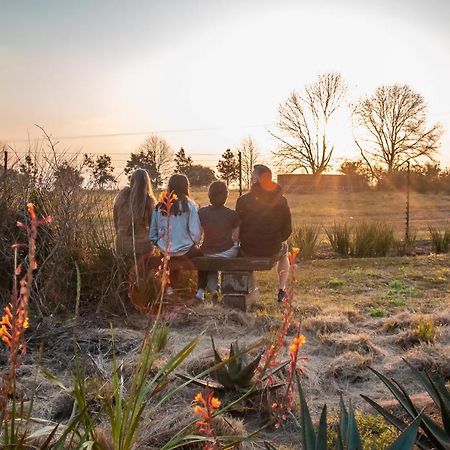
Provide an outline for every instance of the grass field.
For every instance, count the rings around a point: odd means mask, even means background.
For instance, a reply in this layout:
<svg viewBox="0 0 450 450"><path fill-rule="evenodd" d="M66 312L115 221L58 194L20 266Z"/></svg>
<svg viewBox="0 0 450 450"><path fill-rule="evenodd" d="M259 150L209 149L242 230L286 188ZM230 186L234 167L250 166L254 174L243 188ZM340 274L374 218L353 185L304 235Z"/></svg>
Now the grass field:
<svg viewBox="0 0 450 450"><path fill-rule="evenodd" d="M384 221L393 225L396 231L401 235L404 231L406 203L406 195L401 192L385 192L370 191L358 193L347 193L339 192L327 194L287 194L287 198L292 212L293 222L298 223L318 224L326 226L338 222L348 222L364 220L375 220ZM418 230L420 238L428 238L428 225L443 226L450 223L450 195L444 194L423 194L412 192L410 200L410 214L411 226ZM207 194L203 191L193 191L192 195L194 200L202 206L208 204ZM231 191L227 206L234 208L238 195L238 191Z"/></svg>
<svg viewBox="0 0 450 450"><path fill-rule="evenodd" d="M299 362L305 373L302 380L315 422L323 403L328 403L331 418L336 414L340 395L349 400L368 418L373 412L359 395L369 393L371 397L387 406L392 403L390 394L369 370L370 366L399 381L418 396L424 407L429 408L429 401L421 396L418 386L413 384L402 358L421 368L437 372L450 380L450 256L429 254L420 256L373 258L317 259L300 262L297 270L298 282L295 286L294 317L288 332L288 341L300 330L307 338L301 354L308 358ZM70 385L71 375L68 370L73 364L74 336L77 341L77 352L87 356L84 368L89 401L95 407L108 393L113 351L114 351L126 381L136 364L147 320L128 306L124 311L119 307L109 309L106 301L100 314L85 315L80 319L72 319L72 312L67 310L65 318L47 317L40 323L31 322L29 333L29 349L19 373L19 388L26 394L38 385L34 406L39 418L54 421L66 421L72 412L70 398L41 373L36 374L36 360L40 345L44 343L41 365L49 369L63 384ZM273 271L256 273L261 298L250 312L234 311L208 301L201 304L177 295L173 301L182 306L168 319L169 335L168 344L155 363L155 369L161 368L168 359L199 334L203 336L194 352L178 370L179 374L195 375L214 363L209 336L213 336L220 351L225 353L231 342L238 340L242 348L252 344L264 336L273 336L283 319L282 307L276 302L277 276ZM367 192L362 194L288 195L295 223L331 224L335 221L381 220L393 224L399 236L403 232L404 194ZM143 417L150 425L144 429L138 448L156 450L177 430L193 419L191 402L199 388L189 387L181 391L167 409L162 409L157 417ZM419 230L421 237L428 238L427 225L445 226L450 213L450 196L414 194L410 197L412 226ZM258 435L255 442L242 447L246 449L263 449L266 439L282 450L299 450L299 432L292 417L288 417L280 430L266 429ZM267 421L267 410L239 415L241 433L250 433ZM364 450L387 448L381 437L393 432L378 419L378 432L367 437ZM193 199L204 206L207 202L206 192L193 192ZM229 206L234 207L237 192L231 192ZM81 284L81 300L83 309L84 279L82 275ZM114 328L114 346L111 339L111 322ZM175 376L170 382L180 383ZM294 404L294 415L299 413Z"/></svg>
<svg viewBox="0 0 450 450"><path fill-rule="evenodd" d="M352 400L358 409L366 413L374 413L359 395L365 393L387 405L391 397L367 367L372 366L397 379L414 392L418 392L410 377L402 358L420 367L439 372L443 377L450 378L450 258L446 255L417 257L302 261L298 268L298 283L295 288L295 317L288 334L288 340L295 335L299 327L307 339L301 354L309 359L300 362L305 371L303 383L315 420L324 401L328 404L331 416L336 410L340 395ZM282 320L282 308L275 302L276 274L272 271L258 273L257 278L262 298L250 313L229 310L209 301L184 308L169 320L169 341L157 364L158 368L169 357L200 333L204 335L194 353L178 372L193 375L213 364L209 335L214 336L218 348L225 351L231 342L238 340L242 346L253 344L262 336L273 333ZM99 316L84 320L82 330L77 327L77 322L67 321L42 329L32 339L37 350L42 338L47 346L42 361L62 380L69 384L68 368L72 357L69 350L63 355L60 349L71 349L73 331L81 350L89 355L87 366L91 395L95 397L111 362L112 346L110 339L109 320L113 322L115 330L115 352L126 373L136 364L138 350L143 337L146 318L132 311L127 317ZM180 393L172 406L155 418L145 434L141 448L154 449L180 424L190 420L189 409L197 388L187 388ZM56 386L47 380L39 378L39 407L45 418L52 419L71 412ZM268 429L261 433L255 443L243 448L263 448L262 440L266 439L286 450L299 449L299 434L292 419L288 419L280 430ZM266 416L253 413L242 417L245 432L252 431L264 422ZM33 365L21 367L21 387L27 390L34 381ZM376 435L367 437L367 448L384 449ZM421 336L417 326L422 320L430 324L430 336ZM381 423L382 432L393 433Z"/></svg>

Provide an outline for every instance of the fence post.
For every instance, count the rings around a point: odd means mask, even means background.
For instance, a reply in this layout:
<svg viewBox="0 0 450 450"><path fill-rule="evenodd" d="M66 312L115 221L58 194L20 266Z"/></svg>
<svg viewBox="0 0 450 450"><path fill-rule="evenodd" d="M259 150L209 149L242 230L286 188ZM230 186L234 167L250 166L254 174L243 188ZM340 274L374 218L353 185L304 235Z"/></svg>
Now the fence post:
<svg viewBox="0 0 450 450"><path fill-rule="evenodd" d="M7 145L4 145L3 149L4 153L4 173L6 173L8 168L8 156Z"/></svg>
<svg viewBox="0 0 450 450"><path fill-rule="evenodd" d="M239 175L239 194L241 197L242 193L242 154L240 150L238 153Z"/></svg>
<svg viewBox="0 0 450 450"><path fill-rule="evenodd" d="M410 235L410 161L408 161L407 164L407 168L406 189L406 215L405 234L405 241L406 243L409 239Z"/></svg>

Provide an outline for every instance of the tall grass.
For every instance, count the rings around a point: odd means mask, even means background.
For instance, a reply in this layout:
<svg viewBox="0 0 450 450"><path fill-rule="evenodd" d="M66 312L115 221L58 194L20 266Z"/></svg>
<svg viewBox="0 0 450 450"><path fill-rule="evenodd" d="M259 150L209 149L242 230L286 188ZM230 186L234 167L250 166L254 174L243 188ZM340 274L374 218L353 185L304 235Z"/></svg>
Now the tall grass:
<svg viewBox="0 0 450 450"><path fill-rule="evenodd" d="M325 229L328 240L333 250L341 256L364 257L382 257L387 255L394 245L394 234L393 227L382 222L368 222L362 221L351 226L346 223L340 224L336 223L331 227Z"/></svg>
<svg viewBox="0 0 450 450"><path fill-rule="evenodd" d="M346 223L340 224L334 223L332 227L325 229L326 234L329 242L334 252L335 252L342 256L348 256L351 251L351 227Z"/></svg>
<svg viewBox="0 0 450 450"><path fill-rule="evenodd" d="M353 227L353 234L351 254L356 257L382 257L387 255L393 245L394 239L394 234L393 227L382 222L360 222Z"/></svg>
<svg viewBox="0 0 450 450"><path fill-rule="evenodd" d="M446 253L449 251L450 239L450 228L448 228L441 230L435 227L429 226L428 228L433 247L434 251L437 253Z"/></svg>
<svg viewBox="0 0 450 450"><path fill-rule="evenodd" d="M289 239L288 243L290 248L294 247L300 249L300 258L304 259L308 259L312 258L315 254L319 238L321 227L320 225L312 224L302 224L300 225L294 226L293 231Z"/></svg>

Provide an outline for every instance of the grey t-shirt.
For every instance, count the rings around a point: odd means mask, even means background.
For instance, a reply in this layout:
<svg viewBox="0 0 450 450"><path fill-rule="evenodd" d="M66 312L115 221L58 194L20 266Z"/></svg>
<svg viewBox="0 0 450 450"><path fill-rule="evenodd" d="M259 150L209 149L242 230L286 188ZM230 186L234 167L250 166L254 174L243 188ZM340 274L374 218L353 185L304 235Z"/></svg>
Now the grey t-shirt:
<svg viewBox="0 0 450 450"><path fill-rule="evenodd" d="M201 225L204 231L204 239L201 248L205 254L213 254L225 251L233 247L232 232L233 229L239 226L239 217L236 211L230 209L224 206L216 206L210 205L206 207L200 208L198 212Z"/></svg>

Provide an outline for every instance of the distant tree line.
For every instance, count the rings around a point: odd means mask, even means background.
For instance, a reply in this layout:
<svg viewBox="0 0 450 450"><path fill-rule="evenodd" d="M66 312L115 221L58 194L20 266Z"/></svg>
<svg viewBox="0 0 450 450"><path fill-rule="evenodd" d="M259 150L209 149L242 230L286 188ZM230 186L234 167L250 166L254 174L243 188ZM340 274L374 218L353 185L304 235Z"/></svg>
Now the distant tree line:
<svg viewBox="0 0 450 450"><path fill-rule="evenodd" d="M449 177L448 170L441 170L435 160L443 130L439 123L429 124L427 118L427 109L424 97L406 85L395 84L379 87L371 94L347 106L351 112L354 142L360 154L360 159L342 163L339 172L355 179L355 185L381 189L400 188L405 182L405 175L408 164L411 168L410 180L412 188L420 191L448 189ZM333 166L335 147L332 130L339 110L345 106L348 88L340 73L325 73L319 75L313 83L305 85L301 91L293 91L286 100L279 105L277 124L269 132L276 140L278 147L273 153L273 160L279 171L285 173L305 173L315 175L326 173ZM192 157L182 148L176 153L163 137L154 134L147 137L137 149L131 152L123 172L129 176L136 168L146 169L156 189L161 188L172 173L182 173L188 177L192 186L206 186L218 178L231 185L239 180L239 153L241 158L242 183L244 188L250 188L252 167L261 160L259 151L251 136L246 137L234 150L229 148L223 153L214 169L201 164L194 164ZM80 184L89 184L101 189L115 187L117 183L110 154L85 155L81 165L66 164L59 167L55 174L55 182L60 184L67 180ZM20 163L18 171L29 178L36 177L38 172L31 151ZM46 131L39 127L47 138Z"/></svg>

